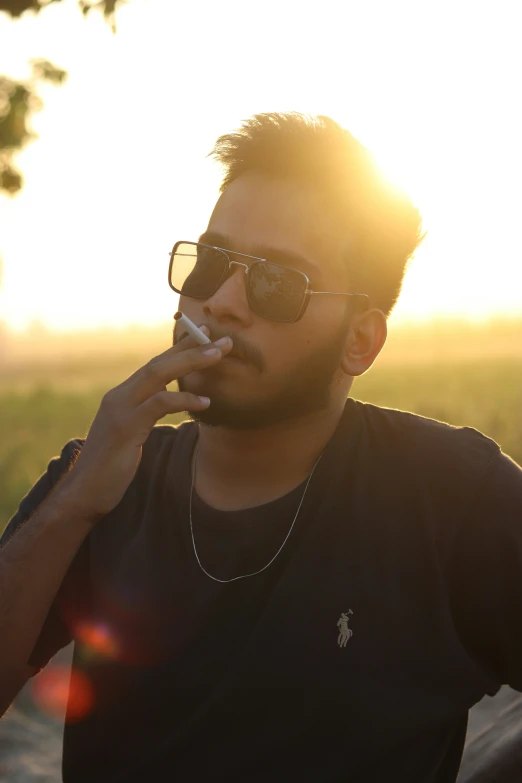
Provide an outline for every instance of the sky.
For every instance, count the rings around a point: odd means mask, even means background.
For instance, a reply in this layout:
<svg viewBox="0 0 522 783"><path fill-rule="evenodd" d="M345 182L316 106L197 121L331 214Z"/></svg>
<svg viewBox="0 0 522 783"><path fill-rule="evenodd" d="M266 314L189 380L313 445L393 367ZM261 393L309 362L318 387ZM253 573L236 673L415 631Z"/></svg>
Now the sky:
<svg viewBox="0 0 522 783"><path fill-rule="evenodd" d="M194 239L203 231L218 194L219 171L207 156L216 138L256 112L294 110L332 116L371 149L387 175L408 191L420 208L428 234L410 266L393 320L402 321L457 316L476 320L497 316L522 316L522 234L519 228L522 209L522 114L519 110L522 49L520 42L521 2L423 2L280 1L179 3L168 0L131 0L118 12L116 36L97 12L84 19L75 0L66 0L35 16L28 14L16 22L0 13L0 73L26 79L30 57L45 57L69 72L67 83L58 89L47 84L39 90L46 107L34 117L33 127L40 136L17 157L26 184L15 199L0 196L0 252L3 268L0 296L0 320L19 332L35 320L56 331L170 321L178 303L167 282L169 251L177 239Z"/></svg>

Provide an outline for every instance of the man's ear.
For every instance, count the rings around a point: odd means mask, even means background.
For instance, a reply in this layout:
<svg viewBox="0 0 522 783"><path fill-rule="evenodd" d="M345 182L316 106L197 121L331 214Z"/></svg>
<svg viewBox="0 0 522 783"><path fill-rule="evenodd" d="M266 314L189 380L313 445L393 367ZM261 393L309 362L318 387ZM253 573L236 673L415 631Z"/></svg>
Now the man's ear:
<svg viewBox="0 0 522 783"><path fill-rule="evenodd" d="M385 343L387 336L387 324L386 317L382 311L377 309L372 309L354 318L347 337L341 367L345 374L354 377L362 375L372 365Z"/></svg>

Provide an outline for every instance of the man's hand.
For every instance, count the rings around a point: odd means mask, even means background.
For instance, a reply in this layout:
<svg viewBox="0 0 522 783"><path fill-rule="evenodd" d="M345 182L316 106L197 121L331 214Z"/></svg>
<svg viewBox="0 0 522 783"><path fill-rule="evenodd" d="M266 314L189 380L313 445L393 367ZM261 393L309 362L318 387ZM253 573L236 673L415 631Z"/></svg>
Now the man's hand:
<svg viewBox="0 0 522 783"><path fill-rule="evenodd" d="M187 337L153 359L120 384L105 394L81 451L72 469L64 478L61 488L76 511L82 516L95 521L108 513L119 503L132 480L141 461L143 445L157 421L167 414L185 411L199 411L208 407L210 401L188 392L172 392L165 389L168 384L196 370L202 370L218 363L232 348L232 340L226 337L219 341L217 347L213 344L198 346L192 337ZM200 327L207 333L206 327Z"/></svg>

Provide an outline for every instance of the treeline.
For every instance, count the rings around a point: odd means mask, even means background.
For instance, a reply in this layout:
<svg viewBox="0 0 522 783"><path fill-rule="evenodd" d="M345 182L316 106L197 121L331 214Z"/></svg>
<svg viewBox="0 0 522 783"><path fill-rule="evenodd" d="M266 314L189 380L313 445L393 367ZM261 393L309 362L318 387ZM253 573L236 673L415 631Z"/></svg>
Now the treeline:
<svg viewBox="0 0 522 783"><path fill-rule="evenodd" d="M390 319L387 343L379 359L380 363L411 363L498 357L522 357L522 316L518 318L497 318L483 322L443 319L424 322L408 322ZM135 357L139 359L153 356L170 346L172 338L172 321L152 326L136 326L90 330L74 330L62 333L50 331L38 323L34 323L27 331L19 333L11 332L0 324L0 371L8 371L8 366L81 360L109 357Z"/></svg>

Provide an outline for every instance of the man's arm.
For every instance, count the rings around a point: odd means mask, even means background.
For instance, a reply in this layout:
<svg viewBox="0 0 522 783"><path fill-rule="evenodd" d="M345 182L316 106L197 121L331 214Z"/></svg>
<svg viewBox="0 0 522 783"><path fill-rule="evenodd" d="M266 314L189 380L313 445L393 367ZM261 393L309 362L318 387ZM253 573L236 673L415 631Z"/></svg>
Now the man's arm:
<svg viewBox="0 0 522 783"><path fill-rule="evenodd" d="M75 556L92 527L93 521L79 516L68 488L67 476L65 476L29 519L20 526L0 549L0 669L0 715L4 714L26 681L36 670L28 661L59 588Z"/></svg>
<svg viewBox="0 0 522 783"><path fill-rule="evenodd" d="M449 577L450 595L455 624L461 639L468 652L499 685L506 684L522 692L522 468L505 454L499 453L477 491L474 501L459 529L453 544Z"/></svg>

